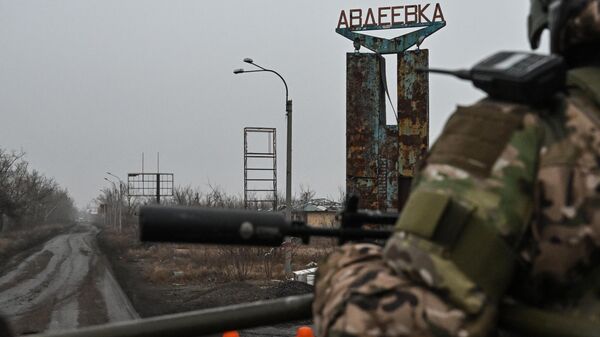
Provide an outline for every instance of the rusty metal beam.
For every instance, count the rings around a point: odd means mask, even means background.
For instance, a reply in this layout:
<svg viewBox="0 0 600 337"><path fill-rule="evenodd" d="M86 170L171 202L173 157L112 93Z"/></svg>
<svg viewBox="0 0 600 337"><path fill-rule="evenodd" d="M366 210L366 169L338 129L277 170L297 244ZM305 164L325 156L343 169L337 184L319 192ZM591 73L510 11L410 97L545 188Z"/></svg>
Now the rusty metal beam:
<svg viewBox="0 0 600 337"><path fill-rule="evenodd" d="M385 139L381 140L380 144L383 145L380 149L380 157L386 161L386 167L387 171L385 175L386 184L385 189L385 207L380 207L381 210L392 211L398 210L398 203L399 189L398 181L399 173L398 169L399 157L398 126L396 125L385 125L385 132L381 133L385 135Z"/></svg>
<svg viewBox="0 0 600 337"><path fill-rule="evenodd" d="M398 133L396 125L386 126L385 91L385 59L380 55L369 53L347 53L347 123L346 127L347 151L347 193L356 195L360 197L360 208L383 210L397 209L397 174L398 152Z"/></svg>
<svg viewBox="0 0 600 337"><path fill-rule="evenodd" d="M399 210L401 210L410 192L411 181L428 149L429 125L429 89L428 74L424 72L415 72L416 67L428 68L428 49L409 51L398 54L398 83L397 87L398 93L398 106L399 156L398 168L399 172Z"/></svg>
<svg viewBox="0 0 600 337"><path fill-rule="evenodd" d="M381 111L385 109L385 100L380 71L384 59L380 55L369 53L347 53L347 62L346 137L347 144L346 189L348 195L354 194L360 197L359 208L378 209L379 205L377 195L377 182L378 140L379 126L382 122Z"/></svg>

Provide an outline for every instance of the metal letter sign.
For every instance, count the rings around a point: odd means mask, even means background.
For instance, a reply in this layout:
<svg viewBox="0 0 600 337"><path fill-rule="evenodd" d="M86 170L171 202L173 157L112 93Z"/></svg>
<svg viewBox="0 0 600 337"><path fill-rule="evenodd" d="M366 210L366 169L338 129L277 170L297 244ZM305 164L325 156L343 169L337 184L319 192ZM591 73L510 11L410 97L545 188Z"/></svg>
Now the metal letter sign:
<svg viewBox="0 0 600 337"><path fill-rule="evenodd" d="M400 210L408 196L412 178L420 161L424 156L428 148L429 108L429 90L427 73L415 73L415 67L428 67L428 50L407 50L415 45L419 47L426 38L446 25L441 6L437 4L421 4L383 7L372 9L353 9L341 11L336 32L353 41L355 52L347 54L346 150L346 186L348 194L356 194L361 198L359 207L383 210ZM397 54L398 62L398 106L397 125L386 125L385 97L387 89L385 77L385 60L380 54ZM379 38L359 33L373 30L422 28L392 39ZM376 53L358 53L361 45Z"/></svg>
<svg viewBox="0 0 600 337"><path fill-rule="evenodd" d="M403 52L416 45L420 46L426 38L445 26L446 24L440 4L435 4L434 9L430 10L431 3L430 4L413 5L382 7L375 10L370 8L366 11L361 9L350 9L347 16L346 11L341 11L336 32L353 41L356 51L362 46L378 54L395 54ZM356 32L390 29L403 29L405 28L423 28L407 34L402 35L392 39L387 39L361 34Z"/></svg>

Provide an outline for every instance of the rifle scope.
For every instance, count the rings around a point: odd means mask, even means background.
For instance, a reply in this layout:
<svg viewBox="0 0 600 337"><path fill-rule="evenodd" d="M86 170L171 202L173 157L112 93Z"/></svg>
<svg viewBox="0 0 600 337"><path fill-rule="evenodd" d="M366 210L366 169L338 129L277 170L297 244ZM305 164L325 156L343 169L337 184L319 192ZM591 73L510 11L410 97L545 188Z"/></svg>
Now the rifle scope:
<svg viewBox="0 0 600 337"><path fill-rule="evenodd" d="M319 228L307 226L302 222L295 221L291 222L286 220L283 214L272 212L264 212L233 209L151 206L145 206L140 209L139 218L141 241L157 242L194 243L269 246L273 247L280 246L286 237L300 237L307 244L311 236L333 237L342 240L386 239L391 235L391 231L379 230L364 230L358 227L343 228ZM355 217L366 221L373 220L365 223L392 223L398 215L393 216L383 215L373 216L356 213Z"/></svg>

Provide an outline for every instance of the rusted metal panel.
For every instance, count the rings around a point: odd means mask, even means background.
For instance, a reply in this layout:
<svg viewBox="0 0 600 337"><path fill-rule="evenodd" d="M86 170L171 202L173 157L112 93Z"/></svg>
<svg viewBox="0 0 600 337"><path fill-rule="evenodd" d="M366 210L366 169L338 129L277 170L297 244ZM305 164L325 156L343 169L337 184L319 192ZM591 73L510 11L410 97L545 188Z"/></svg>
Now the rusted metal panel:
<svg viewBox="0 0 600 337"><path fill-rule="evenodd" d="M401 53L414 46L422 43L424 39L446 26L445 20L440 22L436 22L401 24L397 24L382 26L370 26L347 28L337 28L335 32L349 39L355 43L355 48L362 46L380 54L392 54ZM383 38L357 33L357 31L364 31L388 29L397 29L399 28L421 28L421 29L390 39Z"/></svg>
<svg viewBox="0 0 600 337"><path fill-rule="evenodd" d="M394 210L398 210L398 181L399 173L398 175L399 152L398 129L398 125L386 125L385 128L386 139L379 144L384 144L383 148L380 148L387 163L386 186L386 191L385 210L391 211Z"/></svg>
<svg viewBox="0 0 600 337"><path fill-rule="evenodd" d="M428 74L424 72L415 72L416 67L428 67L428 49L409 51L398 54L398 83L397 87L398 93L398 106L399 156L398 166L399 174L399 204L401 209L409 193L411 180L415 173L419 164L426 154L428 149L429 123L429 89Z"/></svg>
<svg viewBox="0 0 600 337"><path fill-rule="evenodd" d="M360 208L378 209L377 186L377 174L378 148L377 143L380 120L380 111L385 108L380 69L383 58L377 54L347 53L347 90L346 109L347 113L346 124L347 156L346 174L347 194L354 194L360 197Z"/></svg>
<svg viewBox="0 0 600 337"><path fill-rule="evenodd" d="M382 76L385 72L385 60L380 55L369 53L348 53L347 58L347 116L346 120L347 160L346 170L347 174L347 194L357 194L360 198L360 208L385 210L396 208L397 193L398 134L396 126L387 126L385 116L385 94Z"/></svg>

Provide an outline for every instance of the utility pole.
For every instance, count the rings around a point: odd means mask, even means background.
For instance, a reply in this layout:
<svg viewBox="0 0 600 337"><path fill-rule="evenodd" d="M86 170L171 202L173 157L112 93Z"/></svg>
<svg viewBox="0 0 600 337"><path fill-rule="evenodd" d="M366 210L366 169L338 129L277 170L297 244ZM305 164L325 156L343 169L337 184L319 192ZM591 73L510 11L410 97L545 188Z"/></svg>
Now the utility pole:
<svg viewBox="0 0 600 337"><path fill-rule="evenodd" d="M253 70L235 69L232 73L237 74L257 72L269 72L278 76L282 81L285 87L285 97L286 107L285 107L287 119L287 140L286 163L286 210L285 214L287 219L291 221L292 217L292 158L292 100L289 99L289 92L287 84L285 80L276 70L268 69L256 64L251 58L245 58L243 61L254 66L260 70ZM289 246L286 250L284 267L286 275L291 274L291 249ZM287 244L291 244L291 240L286 240Z"/></svg>

